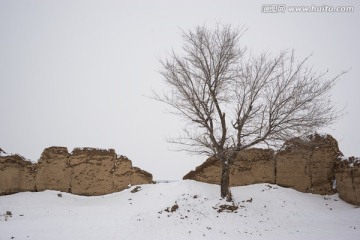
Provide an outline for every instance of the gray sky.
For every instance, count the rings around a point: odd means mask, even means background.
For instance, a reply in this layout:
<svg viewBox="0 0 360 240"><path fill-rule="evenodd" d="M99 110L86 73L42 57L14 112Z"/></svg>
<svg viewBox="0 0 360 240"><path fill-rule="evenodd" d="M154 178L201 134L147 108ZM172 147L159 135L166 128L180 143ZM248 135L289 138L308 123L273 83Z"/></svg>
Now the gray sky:
<svg viewBox="0 0 360 240"><path fill-rule="evenodd" d="M152 173L155 179L179 179L206 159L202 156L192 157L182 152L173 152L165 138L176 137L184 125L176 116L166 114L166 106L144 97L151 94L151 89L162 89L162 80L158 71L160 66L159 61L172 48L179 49L182 42L180 29L188 29L205 23L212 27L217 22L238 26L245 25L248 29L241 42L255 52L269 52L275 54L281 50L292 49L301 58L313 53L311 61L315 70L322 71L329 69L331 76L351 68L350 72L343 76L333 91L333 99L340 108L345 106L348 114L328 129L323 130L336 138L344 155L360 156L360 149L358 145L360 112L358 92L360 88L360 5L358 1L317 1L316 6L355 6L355 11L351 13L326 13L322 12L302 13L261 13L262 4L275 3L283 4L287 1L254 1L245 4L238 0L199 1L187 0L176 1L156 0L121 1L37 0L30 1L0 0L0 147L7 152L18 153L34 161L39 158L43 149L50 146L67 146L70 152L74 147L114 148L118 154L129 156L134 165ZM296 5L311 6L313 1L296 1Z"/></svg>

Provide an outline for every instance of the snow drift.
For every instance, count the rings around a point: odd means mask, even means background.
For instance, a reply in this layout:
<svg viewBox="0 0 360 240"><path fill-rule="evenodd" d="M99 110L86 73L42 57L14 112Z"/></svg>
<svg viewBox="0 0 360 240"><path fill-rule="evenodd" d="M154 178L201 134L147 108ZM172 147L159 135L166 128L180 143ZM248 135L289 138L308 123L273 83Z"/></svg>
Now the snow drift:
<svg viewBox="0 0 360 240"><path fill-rule="evenodd" d="M227 203L219 198L219 186L187 180L176 182L134 186L124 191L103 196L85 197L54 191L49 191L33 193L27 192L0 197L0 239L36 239L69 240L88 239L154 239L158 240L179 239L314 239L360 239L360 209L341 200L338 195L322 196L309 193L304 194L291 189L269 184L259 184L232 188L234 203ZM218 211L226 204L235 206L233 210Z"/></svg>

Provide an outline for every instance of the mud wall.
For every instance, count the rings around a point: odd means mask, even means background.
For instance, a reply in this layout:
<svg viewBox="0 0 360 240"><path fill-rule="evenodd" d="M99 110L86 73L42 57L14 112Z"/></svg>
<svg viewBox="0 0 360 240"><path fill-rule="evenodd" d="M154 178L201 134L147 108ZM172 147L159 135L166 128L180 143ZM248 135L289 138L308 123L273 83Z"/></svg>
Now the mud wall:
<svg viewBox="0 0 360 240"><path fill-rule="evenodd" d="M321 135L315 134L305 138L295 138L287 141L281 149L276 152L268 149L248 149L239 153L232 166L230 172L230 182L231 186L239 186L257 183L274 183L278 185L295 189L299 191L325 195L339 192L340 197L346 201L353 204L360 205L360 162L357 158L343 159L336 140L331 135ZM214 158L210 158L194 170L185 175L183 179L190 179L208 183L220 184L221 167L219 161Z"/></svg>
<svg viewBox="0 0 360 240"><path fill-rule="evenodd" d="M44 150L37 164L29 162L19 155L5 155L3 150L0 156L0 195L26 191L60 190L60 191L89 196L106 194L123 190L130 184L132 185L152 183L153 179L151 174L133 166L130 160L123 156L118 156L113 149L107 150L88 148L76 148L70 154L66 147L51 147Z"/></svg>
<svg viewBox="0 0 360 240"><path fill-rule="evenodd" d="M351 204L360 205L360 158L351 157L341 160L336 163L335 172L337 189L340 197Z"/></svg>

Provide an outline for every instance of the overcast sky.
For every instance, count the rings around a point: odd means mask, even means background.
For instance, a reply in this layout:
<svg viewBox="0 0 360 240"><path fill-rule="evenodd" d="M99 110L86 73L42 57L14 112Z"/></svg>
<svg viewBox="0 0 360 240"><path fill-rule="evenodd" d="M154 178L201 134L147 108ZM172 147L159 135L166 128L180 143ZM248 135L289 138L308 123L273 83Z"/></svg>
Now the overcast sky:
<svg viewBox="0 0 360 240"><path fill-rule="evenodd" d="M192 157L182 152L173 152L165 139L177 136L184 124L175 116L166 114L167 107L146 97L151 94L151 89L162 89L162 79L158 71L160 67L159 60L171 49L179 49L182 42L180 29L190 29L205 23L211 27L216 22L237 26L246 25L248 30L241 40L243 45L256 52L269 52L275 54L282 50L294 49L299 59L313 53L311 63L316 71L330 71L330 76L351 68L350 72L343 76L334 89L332 99L340 108L345 106L348 114L324 132L330 133L338 140L341 151L346 155L360 156L359 140L360 132L360 109L359 104L360 78L360 4L356 1L317 1L316 6L355 6L353 13L294 13L287 11L283 13L265 13L261 11L263 4L286 3L286 1L252 1L245 4L240 0L196 1L192 0L170 1L166 0L118 1L39 0L34 1L0 0L0 148L9 153L18 153L36 162L43 149L52 146L67 146L70 152L75 147L114 148L118 154L129 156L134 165L152 173L155 179L179 179L206 159L202 156ZM296 5L311 6L312 1L296 1Z"/></svg>

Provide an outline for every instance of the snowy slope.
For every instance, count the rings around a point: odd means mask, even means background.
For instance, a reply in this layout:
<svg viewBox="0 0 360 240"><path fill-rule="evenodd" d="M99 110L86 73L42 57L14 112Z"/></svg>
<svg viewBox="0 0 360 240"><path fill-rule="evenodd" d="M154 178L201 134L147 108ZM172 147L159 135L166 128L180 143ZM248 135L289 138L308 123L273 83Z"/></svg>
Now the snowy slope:
<svg viewBox="0 0 360 240"><path fill-rule="evenodd" d="M221 205L227 203L219 199L219 186L189 181L174 182L148 185L142 185L138 192L131 192L135 187L116 193L104 196L86 197L73 195L54 191L49 191L34 193L22 193L0 197L0 239L72 240L111 239L154 239L158 240L195 239L312 239L317 240L326 239L360 239L360 209L344 202L337 195L329 196L323 196L301 193L291 189L282 188L276 185L262 184L232 188L235 204L240 208L233 212L217 212Z"/></svg>

